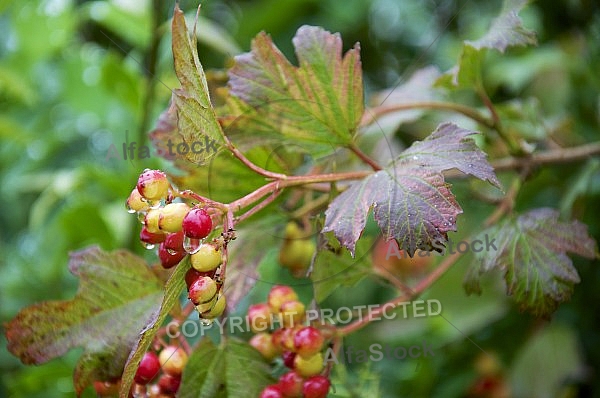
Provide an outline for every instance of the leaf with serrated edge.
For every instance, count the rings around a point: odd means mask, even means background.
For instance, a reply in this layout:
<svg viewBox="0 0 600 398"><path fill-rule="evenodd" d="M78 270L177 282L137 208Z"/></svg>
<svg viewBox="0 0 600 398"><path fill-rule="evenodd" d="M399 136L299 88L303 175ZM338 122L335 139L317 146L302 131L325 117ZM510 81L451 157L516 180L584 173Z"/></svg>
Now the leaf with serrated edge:
<svg viewBox="0 0 600 398"><path fill-rule="evenodd" d="M188 160L194 163L203 164L211 157L215 155L218 151L208 150L200 151L201 147L196 147L195 154L191 149L194 143L204 143L207 138L215 141L218 145L224 143L223 134L210 100L208 88L205 75L197 54L196 35L190 36L183 13L176 3L172 24L172 48L176 75L181 84L181 88L173 91L172 102L175 106L177 117L177 125L181 136L190 149L185 155Z"/></svg>
<svg viewBox="0 0 600 398"><path fill-rule="evenodd" d="M571 252L587 258L594 258L597 254L596 242L589 236L585 225L575 220L571 222L561 222L557 211L547 208L540 208L507 220L500 224L481 233L496 240L497 251L490 251L479 254L466 276L464 286L467 293L481 293L479 281L481 275L494 269L500 270L503 274L508 294L513 296L522 309L532 312L535 316L548 317L557 309L559 304L569 299L575 284L581 280L566 252Z"/></svg>
<svg viewBox="0 0 600 398"><path fill-rule="evenodd" d="M264 386L274 381L270 376L268 364L264 361L258 352L247 343L232 338L222 341L218 347L208 338L204 338L189 358L184 371L178 398L209 398L221 396L234 397L257 397Z"/></svg>
<svg viewBox="0 0 600 398"><path fill-rule="evenodd" d="M330 204L325 214L327 218L322 232L333 231L340 243L354 254L355 245L365 226L367 215L370 209L374 208L374 216L386 239L396 238L401 249L405 250L412 256L416 249L441 251L447 239L447 232L456 230L456 217L463 212L444 179L442 172L453 168L489 182L500 189L500 184L484 154L468 136L477 133L459 127L451 123L441 124L425 141L415 143L398 157L390 167L377 172L361 181L353 184Z"/></svg>
<svg viewBox="0 0 600 398"><path fill-rule="evenodd" d="M8 350L27 364L40 364L59 356L76 347L83 347L84 351L75 369L74 376L75 391L78 395L95 380L105 380L121 376L128 355L140 332L149 322L160 302L160 281L155 277L142 259L124 250L107 253L95 246L70 254L69 270L80 279L80 286L74 299L69 301L49 301L25 308L11 321L5 325Z"/></svg>
<svg viewBox="0 0 600 398"><path fill-rule="evenodd" d="M162 295L162 303L156 307L150 319L143 330L138 330L137 339L130 352L123 372L120 393L120 397L125 398L129 396L129 391L133 382L134 377L140 362L144 354L148 349L159 329L162 325L170 311L179 301L183 290L185 286L185 274L190 267L188 255L184 260L179 263L171 275L164 288L164 292Z"/></svg>
<svg viewBox="0 0 600 398"><path fill-rule="evenodd" d="M475 41L466 41L465 43L479 50L484 48L495 49L503 53L508 47L519 46L533 45L537 44L535 32L527 29L523 26L522 21L518 14L521 10L528 2L528 0L505 0L500 15L494 19L488 32L482 37Z"/></svg>
<svg viewBox="0 0 600 398"><path fill-rule="evenodd" d="M235 65L229 72L230 93L235 97L231 104L241 112L240 120L228 127L228 135L237 140L237 136L247 141L251 138L258 144L271 141L290 139L298 144L319 145L331 151L337 146L351 143L364 109L361 67L358 44L342 56L342 42L339 34L333 34L318 27L303 26L298 29L293 41L299 63L298 67L293 66L278 49L267 34L261 33L252 41L252 52L237 56Z"/></svg>

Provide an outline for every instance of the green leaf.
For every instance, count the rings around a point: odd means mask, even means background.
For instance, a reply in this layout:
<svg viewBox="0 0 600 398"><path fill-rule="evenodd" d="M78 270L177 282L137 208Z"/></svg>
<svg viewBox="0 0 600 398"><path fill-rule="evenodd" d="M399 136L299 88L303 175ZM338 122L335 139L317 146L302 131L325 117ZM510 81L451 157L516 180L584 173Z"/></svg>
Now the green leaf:
<svg viewBox="0 0 600 398"><path fill-rule="evenodd" d="M342 56L342 41L339 34L333 34L318 27L303 26L298 29L293 41L299 66L293 66L278 49L267 34L261 33L252 41L252 52L237 56L235 65L229 72L230 93L234 96L229 105L240 117L228 127L228 134L238 142L256 145L271 142L281 143L290 142L326 152L334 151L337 146L351 144L364 109L361 67L358 44Z"/></svg>
<svg viewBox="0 0 600 398"><path fill-rule="evenodd" d="M441 124L425 141L415 143L398 157L390 167L373 174L363 180L352 185L332 202L326 212L325 226L322 232L333 231L340 243L354 253L355 244L364 229L368 213L373 208L374 216L386 239L395 238L398 242L399 248L405 250L412 256L416 249L442 251L447 238L447 232L456 230L456 217L463 212L450 190L450 185L446 183L442 172L454 168L500 187L500 184L486 158L486 154L477 147L473 140L466 138L476 132L460 128L452 123Z"/></svg>
<svg viewBox="0 0 600 398"><path fill-rule="evenodd" d="M122 380L120 394L121 398L127 398L137 369L144 354L148 349L160 327L162 326L172 308L179 303L180 298L185 285L185 274L190 267L188 255L184 260L179 263L169 278L164 288L164 294L161 295L162 299L162 303L155 307L151 317L145 325L144 329L138 329L136 334L137 338L129 354L122 376Z"/></svg>
<svg viewBox="0 0 600 398"><path fill-rule="evenodd" d="M350 287L355 285L371 273L370 251L373 241L369 238L360 239L357 246L355 259L351 257L348 252L341 250L341 247L331 234L322 234L319 239L324 240L318 244L322 249L318 251L310 277L313 282L316 301L320 303L341 286Z"/></svg>
<svg viewBox="0 0 600 398"><path fill-rule="evenodd" d="M178 130L184 142L191 148L194 143L204 144L204 148L208 148L207 139L215 142L215 146L224 144L223 134L214 109L211 104L206 77L198 57L196 39L196 35L190 36L183 13L176 4L172 24L172 48L176 75L182 87L174 91L172 98L176 113ZM190 150L183 156L193 163L203 164L218 152L211 150L195 151Z"/></svg>
<svg viewBox="0 0 600 398"><path fill-rule="evenodd" d="M219 346L215 346L210 339L204 338L190 357L184 371L178 397L186 398L243 397L257 397L265 386L273 381L269 374L270 370L269 366L255 349L245 342L232 338L222 341Z"/></svg>
<svg viewBox="0 0 600 398"><path fill-rule="evenodd" d="M120 376L130 351L140 332L150 321L160 302L160 281L155 277L142 259L126 251L121 250L107 253L95 246L71 254L69 265L70 272L80 278L80 286L75 298L69 301L48 301L25 308L11 321L5 325L9 351L26 364L41 364L64 354L72 348L83 347L84 351L75 368L74 377L75 389L78 395L95 380L104 380Z"/></svg>
<svg viewBox="0 0 600 398"><path fill-rule="evenodd" d="M481 65L484 53L468 45L464 45L459 58L458 64L444 74L437 80L436 85L442 87L449 89L469 89L475 87L481 87L482 83L481 72Z"/></svg>
<svg viewBox="0 0 600 398"><path fill-rule="evenodd" d="M477 261L471 267L465 278L464 287L467 293L481 293L480 276L496 268L502 272L508 294L513 296L522 309L532 312L536 316L548 317L557 309L559 304L568 300L573 292L574 284L579 283L580 278L570 259L565 253L569 252L593 259L597 254L596 242L589 236L585 225L575 220L569 223L559 221L559 212L548 208L540 208L512 218L483 232L497 241L497 250L478 254Z"/></svg>
<svg viewBox="0 0 600 398"><path fill-rule="evenodd" d="M518 15L521 10L528 2L528 0L505 0L500 15L494 19L488 32L482 37L475 41L465 41L466 44L478 50L486 48L495 49L503 53L508 47L532 45L537 44L535 32L527 29L523 26L522 21Z"/></svg>

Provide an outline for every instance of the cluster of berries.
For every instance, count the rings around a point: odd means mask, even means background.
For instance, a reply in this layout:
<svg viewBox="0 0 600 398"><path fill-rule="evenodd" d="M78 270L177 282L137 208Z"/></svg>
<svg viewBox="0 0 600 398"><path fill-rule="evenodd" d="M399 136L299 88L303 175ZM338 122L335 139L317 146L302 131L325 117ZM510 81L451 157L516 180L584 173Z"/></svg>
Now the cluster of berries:
<svg viewBox="0 0 600 398"><path fill-rule="evenodd" d="M261 303L250 306L248 310L249 325L256 334L251 338L250 343L265 359L272 361L281 356L285 366L292 369L281 376L276 384L265 387L260 396L262 398L301 397L310 398L326 398L330 387L330 382L327 376L322 374L324 361L322 351L325 346L325 337L320 330L312 326L305 326L305 307L298 299L296 292L288 286L276 285L269 292L267 303ZM276 320L281 327L269 333Z"/></svg>
<svg viewBox="0 0 600 398"><path fill-rule="evenodd" d="M149 351L145 353L142 359L134 377L134 396L139 393L150 398L170 398L175 397L180 385L182 372L188 360L188 356L182 348L170 345L165 347L157 354L153 351ZM112 382L104 382L98 381L94 383L94 387L97 394L102 397L113 396L119 393L120 385L120 380Z"/></svg>
<svg viewBox="0 0 600 398"><path fill-rule="evenodd" d="M213 221L207 209L199 206L191 207L186 203L174 201L174 191L163 171L146 169L139 177L137 184L126 201L130 213L137 213L143 225L140 234L140 240L149 250L159 243L158 256L162 266L166 269L172 268L179 263L189 254L192 267L186 275L189 297L200 314L200 318L209 320L220 316L225 308L225 297L221 292L222 282L218 271L222 261L222 251L218 244L204 242L213 229Z"/></svg>
<svg viewBox="0 0 600 398"><path fill-rule="evenodd" d="M293 276L299 278L305 277L308 269L312 260L313 255L316 249L316 245L313 238L296 223L292 221L286 225L284 239L279 252L278 261L281 266L288 269Z"/></svg>

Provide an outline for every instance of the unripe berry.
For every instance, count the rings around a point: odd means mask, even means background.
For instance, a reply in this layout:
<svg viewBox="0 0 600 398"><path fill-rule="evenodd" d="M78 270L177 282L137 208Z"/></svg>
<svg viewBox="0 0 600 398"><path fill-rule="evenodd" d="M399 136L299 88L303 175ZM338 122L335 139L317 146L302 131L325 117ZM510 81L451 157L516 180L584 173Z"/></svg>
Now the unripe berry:
<svg viewBox="0 0 600 398"><path fill-rule="evenodd" d="M190 286L189 293L189 298L196 306L202 304L207 303L214 299L216 295L217 291L217 283L211 278L205 276L198 279Z"/></svg>
<svg viewBox="0 0 600 398"><path fill-rule="evenodd" d="M257 333L250 339L249 344L259 352L267 361L271 361L277 357L281 351L273 344L272 339L270 334L266 333Z"/></svg>
<svg viewBox="0 0 600 398"><path fill-rule="evenodd" d="M328 378L324 376L320 375L316 375L311 377L305 381L302 390L305 398L326 398L330 388L331 384Z"/></svg>
<svg viewBox="0 0 600 398"><path fill-rule="evenodd" d="M284 396L280 389L276 386L275 385L271 385L266 387L265 387L261 393L259 398L284 398Z"/></svg>
<svg viewBox="0 0 600 398"><path fill-rule="evenodd" d="M300 325L303 322L305 314L305 308L304 304L296 300L294 300L285 302L281 305L280 310L281 320L284 327L291 327Z"/></svg>
<svg viewBox="0 0 600 398"><path fill-rule="evenodd" d="M168 234L165 240L165 248L173 252L185 252L183 245L184 235L182 231Z"/></svg>
<svg viewBox="0 0 600 398"><path fill-rule="evenodd" d="M158 255L161 262L162 267L166 269L172 268L181 262L181 260L188 254L185 252L175 252L172 254L166 249L165 242L160 244L158 251Z"/></svg>
<svg viewBox="0 0 600 398"><path fill-rule="evenodd" d="M163 209L150 209L146 214L144 220L144 224L148 232L153 233L159 233L163 232L159 229L159 222L161 211Z"/></svg>
<svg viewBox="0 0 600 398"><path fill-rule="evenodd" d="M269 306L265 303L260 303L252 305L248 308L248 317L250 329L255 333L263 332L267 330L271 327L272 314Z"/></svg>
<svg viewBox="0 0 600 398"><path fill-rule="evenodd" d="M155 233L149 232L146 226L142 226L142 228L140 232L140 241L149 244L156 244L164 242L166 238L166 234L162 233L163 232Z"/></svg>
<svg viewBox="0 0 600 398"><path fill-rule="evenodd" d="M198 251L191 255L191 259L190 257L192 267L199 271L205 272L215 270L221 263L222 259L221 252L216 249L214 245L208 244L201 244L198 249Z"/></svg>
<svg viewBox="0 0 600 398"><path fill-rule="evenodd" d="M304 382L303 378L297 372L293 371L289 371L280 377L277 385L283 393L285 397L295 398L298 397L302 397L303 382Z"/></svg>
<svg viewBox="0 0 600 398"><path fill-rule="evenodd" d="M226 301L225 294L222 294L217 298L216 302L209 311L203 312L199 315L203 319L213 319L218 317L222 315L226 308Z"/></svg>
<svg viewBox="0 0 600 398"><path fill-rule="evenodd" d="M313 356L306 359L297 354L294 360L294 368L301 376L308 377L319 374L323 368L323 357L321 353L318 353Z"/></svg>
<svg viewBox="0 0 600 398"><path fill-rule="evenodd" d="M158 385L160 388L161 393L168 394L175 394L179 389L181 381L181 375L176 375L176 376L168 374L164 374L159 378Z"/></svg>
<svg viewBox="0 0 600 398"><path fill-rule="evenodd" d="M134 188L130 194L126 202L126 206L131 213L145 211L149 209L149 204L145 201L144 201L142 196L139 192L137 188Z"/></svg>
<svg viewBox="0 0 600 398"><path fill-rule="evenodd" d="M159 229L166 232L170 232L174 233L182 230L182 223L184 218L190 210L189 206L184 203L169 203L162 208L161 211L158 224Z"/></svg>
<svg viewBox="0 0 600 398"><path fill-rule="evenodd" d="M285 351L290 351L295 352L294 339L295 334L301 327L294 327L292 328L284 328L276 330L272 335L272 339L274 344L282 350Z"/></svg>
<svg viewBox="0 0 600 398"><path fill-rule="evenodd" d="M160 369L161 365L157 356L154 352L146 352L142 358L142 359L134 377L135 382L143 385L148 384L158 373Z"/></svg>
<svg viewBox="0 0 600 398"><path fill-rule="evenodd" d="M320 331L312 326L308 326L303 328L296 332L294 339L294 344L296 353L304 358L308 358L321 351L322 347L323 347L324 339Z"/></svg>
<svg viewBox="0 0 600 398"><path fill-rule="evenodd" d="M271 288L269 293L267 301L273 313L277 313L280 312L281 305L285 302L294 300L298 300L298 297L294 290L291 287L283 285L276 285Z"/></svg>
<svg viewBox="0 0 600 398"><path fill-rule="evenodd" d="M200 272L194 269L195 268L191 268L186 272L185 277L186 284L188 291L190 287L197 279L198 279L205 276L208 277L213 278L215 273L214 271L206 272Z"/></svg>
<svg viewBox="0 0 600 398"><path fill-rule="evenodd" d="M212 230L212 221L210 215L204 209L200 208L195 208L190 210L184 218L182 224L184 234L188 237L194 239L202 239L206 237Z"/></svg>
<svg viewBox="0 0 600 398"><path fill-rule="evenodd" d="M137 189L146 200L156 201L167 197L170 185L166 176L162 171L146 169L138 178Z"/></svg>
<svg viewBox="0 0 600 398"><path fill-rule="evenodd" d="M158 358L164 373L174 376L180 376L188 360L188 356L184 350L180 347L171 345L165 347L160 353Z"/></svg>

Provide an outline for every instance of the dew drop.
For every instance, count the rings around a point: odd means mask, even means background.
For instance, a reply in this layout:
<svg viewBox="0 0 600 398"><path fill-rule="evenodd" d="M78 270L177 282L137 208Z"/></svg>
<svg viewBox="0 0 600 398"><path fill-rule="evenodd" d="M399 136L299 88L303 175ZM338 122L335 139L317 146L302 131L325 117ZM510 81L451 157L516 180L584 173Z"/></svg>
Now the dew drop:
<svg viewBox="0 0 600 398"><path fill-rule="evenodd" d="M162 201L160 200L153 201L151 200L147 200L147 202L149 206L150 209L157 209L161 207L162 203Z"/></svg>
<svg viewBox="0 0 600 398"><path fill-rule="evenodd" d="M202 326L207 327L211 326L213 324L213 320L211 319L206 319L200 318L200 322Z"/></svg>
<svg viewBox="0 0 600 398"><path fill-rule="evenodd" d="M136 209L135 211L134 209L130 207L128 203L126 203L126 206L127 212L131 214L136 213Z"/></svg>
<svg viewBox="0 0 600 398"><path fill-rule="evenodd" d="M473 164L468 164L469 169L470 168L473 168Z"/></svg>
<svg viewBox="0 0 600 398"><path fill-rule="evenodd" d="M144 246L147 250L151 250L155 248L155 244L151 243L141 242L142 246Z"/></svg>
<svg viewBox="0 0 600 398"><path fill-rule="evenodd" d="M141 224L145 224L145 220L146 212L143 212L141 211L137 213L137 216L138 220Z"/></svg>
<svg viewBox="0 0 600 398"><path fill-rule="evenodd" d="M412 159L416 161L417 159L418 161L418 156L413 156L413 158Z"/></svg>
<svg viewBox="0 0 600 398"><path fill-rule="evenodd" d="M175 250L171 248L167 248L167 252L172 255L176 255L178 253L177 250Z"/></svg>
<svg viewBox="0 0 600 398"><path fill-rule="evenodd" d="M184 239L183 246L185 251L189 254L193 254L197 252L200 248L201 243L202 243L200 239L188 238L190 237L185 236Z"/></svg>

